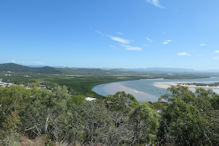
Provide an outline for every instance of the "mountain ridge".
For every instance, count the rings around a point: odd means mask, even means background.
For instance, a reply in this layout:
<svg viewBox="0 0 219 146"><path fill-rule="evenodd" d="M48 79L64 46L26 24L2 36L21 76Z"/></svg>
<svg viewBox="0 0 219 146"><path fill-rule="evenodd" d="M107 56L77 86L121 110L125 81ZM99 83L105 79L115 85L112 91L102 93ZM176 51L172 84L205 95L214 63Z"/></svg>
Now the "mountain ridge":
<svg viewBox="0 0 219 146"><path fill-rule="evenodd" d="M191 69L177 68L161 68L157 67L151 68L136 68L132 69L116 68L109 69L99 68L86 68L66 67L61 67L41 66L30 66L22 65L14 63L2 63L4 64L0 64L0 72L5 72L9 71L14 72L29 73L33 73L52 74L57 74L76 75L128 75L150 73L186 73L205 72L209 72L207 71L199 71Z"/></svg>

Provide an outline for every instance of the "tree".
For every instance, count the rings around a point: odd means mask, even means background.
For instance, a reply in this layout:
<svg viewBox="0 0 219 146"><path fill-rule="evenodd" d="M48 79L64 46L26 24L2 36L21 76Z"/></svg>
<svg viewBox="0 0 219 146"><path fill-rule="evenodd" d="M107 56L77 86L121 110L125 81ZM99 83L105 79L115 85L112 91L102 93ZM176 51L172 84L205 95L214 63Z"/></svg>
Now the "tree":
<svg viewBox="0 0 219 146"><path fill-rule="evenodd" d="M20 113L21 109L23 109L28 102L28 97L29 97L31 92L23 87L19 86L11 86L10 88L6 88L0 87L0 140L10 140L14 139L11 137L16 137L18 136L21 129L21 118Z"/></svg>
<svg viewBox="0 0 219 146"><path fill-rule="evenodd" d="M83 111L84 125L84 143L89 145L98 144L107 144L108 142L108 132L109 132L112 125L112 121L106 108L103 102L99 101L95 101L93 102L87 102L84 107Z"/></svg>
<svg viewBox="0 0 219 146"><path fill-rule="evenodd" d="M153 144L156 139L156 135L158 130L159 124L158 119L159 121L159 115L157 112L150 108L149 104L147 103L143 103L145 104L141 104L131 113L130 118L130 125L134 126L133 127L133 133L132 144Z"/></svg>
<svg viewBox="0 0 219 146"><path fill-rule="evenodd" d="M197 89L195 93L191 92L187 87L177 86L169 88L170 94L163 95L159 100L165 100L168 104L167 108L163 109L162 113L162 117L160 123L159 133L158 135L160 143L166 144L169 143L177 145L213 145L217 143L216 138L219 133L215 131L215 127L218 120L214 115L214 111L210 102L213 94L216 94L211 91L202 89Z"/></svg>
<svg viewBox="0 0 219 146"><path fill-rule="evenodd" d="M126 94L125 92L117 92L117 93L113 95L109 95L106 99L105 101L106 103L107 108L112 111L120 111L128 113L129 112L135 108L138 104L138 103L134 96L130 94Z"/></svg>
<svg viewBox="0 0 219 146"><path fill-rule="evenodd" d="M67 106L66 106L69 99L70 98L67 93L67 89L64 87L56 87L52 92L47 90L39 90L39 92L35 92L33 88L33 93L29 99L30 100L29 102L21 113L23 126L22 127L25 132L29 137L34 138L43 134L47 134L49 138L57 140L59 140L59 127L58 123L60 119L64 116L67 111Z"/></svg>
<svg viewBox="0 0 219 146"><path fill-rule="evenodd" d="M138 104L138 103L134 96L130 94L126 94L125 92L117 92L117 93L113 95L109 95L105 100L105 103L107 108L110 112L110 115L113 122L113 126L109 129L111 130L110 133L109 141L115 145L118 145L130 143L131 139L133 135L133 129L129 122L129 115L135 108Z"/></svg>

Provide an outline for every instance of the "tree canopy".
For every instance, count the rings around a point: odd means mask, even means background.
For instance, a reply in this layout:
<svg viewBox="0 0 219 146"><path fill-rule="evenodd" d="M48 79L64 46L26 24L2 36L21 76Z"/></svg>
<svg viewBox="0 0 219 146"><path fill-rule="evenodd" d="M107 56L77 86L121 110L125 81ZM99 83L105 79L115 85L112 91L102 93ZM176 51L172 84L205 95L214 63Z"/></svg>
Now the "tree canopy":
<svg viewBox="0 0 219 146"><path fill-rule="evenodd" d="M163 95L158 102L154 103L147 102L143 103L138 102L133 96L124 92L119 92L113 95L110 95L104 99L100 99L95 101L86 101L84 95L70 95L66 87L60 87L58 86L51 90L40 88L33 85L31 90L21 86L13 86L5 88L0 87L0 145L19 145L19 139L24 139L23 137L30 139L37 139L41 137L45 137L45 144L55 145L55 143L71 145L140 145L151 144L174 145L218 145L219 124L218 116L219 95L210 90L201 89L197 89L196 92L191 92L187 87L178 86L169 88L169 94Z"/></svg>

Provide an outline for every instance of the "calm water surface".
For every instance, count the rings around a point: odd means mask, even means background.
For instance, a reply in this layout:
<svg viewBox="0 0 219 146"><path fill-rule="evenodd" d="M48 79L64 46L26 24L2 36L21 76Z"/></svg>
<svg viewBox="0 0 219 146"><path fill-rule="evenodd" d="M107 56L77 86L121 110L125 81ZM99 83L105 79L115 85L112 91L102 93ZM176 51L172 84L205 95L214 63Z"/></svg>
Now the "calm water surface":
<svg viewBox="0 0 219 146"><path fill-rule="evenodd" d="M115 82L111 83L103 84L95 86L92 90L97 93L101 95L106 96L110 94L114 94L119 91L124 91L126 92L134 95L138 101L150 101L154 102L162 95L168 92L167 91L166 89L159 88L154 86L155 83L158 82L199 82L208 83L215 82L219 82L219 77L210 77L212 78L193 79L169 79L145 79L130 81ZM219 93L219 89L212 89L217 93ZM194 91L195 89L193 88L189 88Z"/></svg>

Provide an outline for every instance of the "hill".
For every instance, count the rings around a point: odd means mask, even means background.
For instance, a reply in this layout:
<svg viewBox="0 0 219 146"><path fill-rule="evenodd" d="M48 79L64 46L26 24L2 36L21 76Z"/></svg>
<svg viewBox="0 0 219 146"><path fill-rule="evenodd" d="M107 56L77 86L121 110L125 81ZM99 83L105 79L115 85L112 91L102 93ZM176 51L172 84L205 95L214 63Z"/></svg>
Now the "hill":
<svg viewBox="0 0 219 146"><path fill-rule="evenodd" d="M125 72L113 70L106 70L95 68L66 68L50 67L48 66L40 67L26 66L13 63L7 63L3 64L0 64L0 72L5 72L9 71L19 73L34 73L51 74L58 74L75 75L124 75L127 71ZM128 72L131 73L131 71Z"/></svg>
<svg viewBox="0 0 219 146"><path fill-rule="evenodd" d="M90 75L94 76L98 75L111 76L127 76L138 75L142 75L142 73L134 71L129 71L113 69L109 70L105 69L93 68L72 68L50 67L48 66L40 67L26 66L13 63L7 63L3 64L0 64L0 72L5 72L9 71L19 73L32 73L51 74L56 74L75 75L84 75L88 76Z"/></svg>
<svg viewBox="0 0 219 146"><path fill-rule="evenodd" d="M41 67L26 66L13 63L7 63L3 64L0 64L0 72L5 72L9 71L17 73L30 73L51 74L60 74L72 76L123 76L141 76L149 78L180 78L189 78L197 78L209 76L211 75L209 73L207 74L203 72L196 72L193 70L180 69L168 68L158 68L138 69L109 69L89 68L71 68L51 67L47 66Z"/></svg>
<svg viewBox="0 0 219 146"><path fill-rule="evenodd" d="M192 69L178 68L161 68L157 67L159 68L143 68L127 69L121 69L119 70L129 71L144 72L159 73L189 73L200 72Z"/></svg>
<svg viewBox="0 0 219 146"><path fill-rule="evenodd" d="M7 63L5 64L0 64L0 71L7 71L16 72L31 73L39 73L54 74L59 74L62 72L60 71L55 68L46 66L44 67L30 67L17 64L13 63Z"/></svg>

